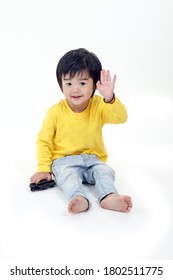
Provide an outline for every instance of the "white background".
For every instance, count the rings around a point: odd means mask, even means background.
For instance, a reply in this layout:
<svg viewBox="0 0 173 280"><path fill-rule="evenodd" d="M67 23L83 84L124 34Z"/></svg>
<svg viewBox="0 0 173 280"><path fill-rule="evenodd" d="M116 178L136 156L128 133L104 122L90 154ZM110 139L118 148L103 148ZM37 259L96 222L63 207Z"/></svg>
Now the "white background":
<svg viewBox="0 0 173 280"><path fill-rule="evenodd" d="M95 265L99 263L106 265L115 265L115 260L131 259L142 260L167 260L173 258L173 244L172 240L173 228L172 216L173 210L173 57L173 5L171 0L106 0L87 1L75 0L71 1L39 0L31 1L15 0L0 1L0 128L1 132L0 143L1 184L0 207L1 222L0 241L0 260L49 260L77 264L82 263ZM78 47L84 47L96 53L102 62L103 67L118 75L115 92L126 106L129 116L128 123L117 126L107 125L104 129L105 142L109 155L108 163L116 170L119 193L132 195L134 207L129 215L102 210L96 202L93 190L87 190L93 206L89 212L76 215L67 214L67 202L61 191L57 188L37 193L31 193L28 186L30 176L36 171L35 142L39 128L48 108L63 97L57 83L55 73L57 62L65 52Z"/></svg>

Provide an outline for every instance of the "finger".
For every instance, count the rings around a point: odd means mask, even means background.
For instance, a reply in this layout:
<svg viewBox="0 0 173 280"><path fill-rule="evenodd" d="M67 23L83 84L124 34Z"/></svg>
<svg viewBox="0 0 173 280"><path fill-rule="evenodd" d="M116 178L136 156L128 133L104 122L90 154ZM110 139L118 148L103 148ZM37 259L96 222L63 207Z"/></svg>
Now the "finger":
<svg viewBox="0 0 173 280"><path fill-rule="evenodd" d="M109 70L106 71L106 76L107 80L111 82L111 75Z"/></svg>
<svg viewBox="0 0 173 280"><path fill-rule="evenodd" d="M40 182L41 180L46 179L46 176L42 175L41 175L37 177L35 182L36 184Z"/></svg>
<svg viewBox="0 0 173 280"><path fill-rule="evenodd" d="M115 85L116 79L117 78L115 74L114 73L113 81L112 79L112 84Z"/></svg>
<svg viewBox="0 0 173 280"><path fill-rule="evenodd" d="M107 74L105 69L102 69L101 78L101 82L103 82L107 81Z"/></svg>
<svg viewBox="0 0 173 280"><path fill-rule="evenodd" d="M49 173L47 177L47 179L49 182L52 178L51 174Z"/></svg>
<svg viewBox="0 0 173 280"><path fill-rule="evenodd" d="M38 183L43 180L45 180L49 181L50 179L49 175L41 175L41 176L37 178L36 183Z"/></svg>
<svg viewBox="0 0 173 280"><path fill-rule="evenodd" d="M35 181L36 184L40 182L43 178L42 177L38 177Z"/></svg>
<svg viewBox="0 0 173 280"><path fill-rule="evenodd" d="M32 178L31 176L30 181L31 183L35 183L37 178L35 173L33 176L32 174Z"/></svg>
<svg viewBox="0 0 173 280"><path fill-rule="evenodd" d="M100 80L101 82L104 81L104 71L106 70L102 69L101 72Z"/></svg>
<svg viewBox="0 0 173 280"><path fill-rule="evenodd" d="M109 70L105 70L104 73L104 80L107 81L109 80L109 76L107 72Z"/></svg>
<svg viewBox="0 0 173 280"><path fill-rule="evenodd" d="M33 183L34 183L34 177L33 175L30 179L30 182Z"/></svg>

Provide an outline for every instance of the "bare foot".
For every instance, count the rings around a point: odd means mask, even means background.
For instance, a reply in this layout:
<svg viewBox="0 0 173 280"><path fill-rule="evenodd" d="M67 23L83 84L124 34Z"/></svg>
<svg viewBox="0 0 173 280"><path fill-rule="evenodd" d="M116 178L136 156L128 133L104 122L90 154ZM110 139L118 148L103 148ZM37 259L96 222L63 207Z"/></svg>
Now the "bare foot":
<svg viewBox="0 0 173 280"><path fill-rule="evenodd" d="M89 206L89 204L87 200L88 199L86 199L82 196L78 196L80 195L76 196L75 196L70 202L68 206L68 211L71 213L79 213L87 210Z"/></svg>
<svg viewBox="0 0 173 280"><path fill-rule="evenodd" d="M113 193L105 197L100 203L101 207L106 209L115 211L124 212L128 212L130 211L132 207L132 203L131 198L130 196L121 195Z"/></svg>

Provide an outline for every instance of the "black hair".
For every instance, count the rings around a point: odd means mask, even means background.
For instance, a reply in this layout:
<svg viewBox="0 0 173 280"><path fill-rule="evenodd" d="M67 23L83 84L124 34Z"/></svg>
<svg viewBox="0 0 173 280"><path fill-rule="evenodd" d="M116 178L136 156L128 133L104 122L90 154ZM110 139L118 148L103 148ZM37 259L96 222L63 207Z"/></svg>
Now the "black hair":
<svg viewBox="0 0 173 280"><path fill-rule="evenodd" d="M93 95L94 93L96 88L96 84L100 79L100 71L102 70L102 66L100 61L96 55L94 53L90 52L84 48L77 48L79 49L72 50L66 53L59 61L56 70L56 75L58 83L62 91L62 76L68 74L70 75L70 79L74 77L76 73L80 74L86 71L88 72L89 76L93 79L94 83L94 88Z"/></svg>

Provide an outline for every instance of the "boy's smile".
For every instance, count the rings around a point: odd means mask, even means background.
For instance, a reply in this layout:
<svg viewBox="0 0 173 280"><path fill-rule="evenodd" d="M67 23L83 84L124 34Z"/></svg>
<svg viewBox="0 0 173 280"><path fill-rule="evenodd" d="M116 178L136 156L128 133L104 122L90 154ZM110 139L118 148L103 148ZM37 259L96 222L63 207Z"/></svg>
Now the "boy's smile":
<svg viewBox="0 0 173 280"><path fill-rule="evenodd" d="M94 84L93 79L89 76L88 72L84 71L83 73L77 73L73 76L75 77L70 77L70 74L67 74L62 77L62 84L63 92L68 104L73 111L77 113L79 113L85 110L93 93L94 89Z"/></svg>

